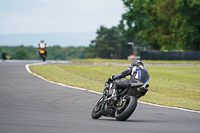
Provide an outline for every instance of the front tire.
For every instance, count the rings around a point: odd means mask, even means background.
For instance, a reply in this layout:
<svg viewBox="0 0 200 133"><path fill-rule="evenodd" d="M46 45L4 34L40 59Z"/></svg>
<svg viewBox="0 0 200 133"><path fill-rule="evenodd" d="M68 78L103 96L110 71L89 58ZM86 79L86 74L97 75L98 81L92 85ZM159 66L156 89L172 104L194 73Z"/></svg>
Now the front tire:
<svg viewBox="0 0 200 133"><path fill-rule="evenodd" d="M97 119L101 117L102 116L101 109L102 104L103 100L103 96L97 103L94 107L92 111L91 116L93 119Z"/></svg>
<svg viewBox="0 0 200 133"><path fill-rule="evenodd" d="M116 110L115 115L116 120L120 121L124 121L128 119L132 114L135 110L137 106L137 98L133 96L129 96L125 98L127 100L124 106L124 107L119 110Z"/></svg>
<svg viewBox="0 0 200 133"><path fill-rule="evenodd" d="M45 62L46 58L45 54L44 56L43 54L42 57L43 62Z"/></svg>

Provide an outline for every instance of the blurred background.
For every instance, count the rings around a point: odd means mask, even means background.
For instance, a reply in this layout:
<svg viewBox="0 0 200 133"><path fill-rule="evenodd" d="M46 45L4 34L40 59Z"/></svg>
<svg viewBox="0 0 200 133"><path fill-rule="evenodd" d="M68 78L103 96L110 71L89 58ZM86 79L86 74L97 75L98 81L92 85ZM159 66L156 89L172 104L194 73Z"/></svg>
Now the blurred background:
<svg viewBox="0 0 200 133"><path fill-rule="evenodd" d="M119 59L132 59L138 57L151 60L200 60L200 6L200 0L94 0L77 0L75 1L67 0L8 0L4 1L2 0L0 6L0 51L3 51L13 59L18 59L35 60L39 59L38 49L35 49L42 39L48 45L47 49L48 53L47 60L68 60L73 59L96 58Z"/></svg>

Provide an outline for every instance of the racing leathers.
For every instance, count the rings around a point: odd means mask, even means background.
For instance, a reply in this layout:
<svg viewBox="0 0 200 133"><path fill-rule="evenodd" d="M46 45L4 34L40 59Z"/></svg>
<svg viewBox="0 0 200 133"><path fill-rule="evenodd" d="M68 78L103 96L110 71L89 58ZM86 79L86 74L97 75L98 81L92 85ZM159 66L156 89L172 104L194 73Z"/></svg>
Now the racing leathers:
<svg viewBox="0 0 200 133"><path fill-rule="evenodd" d="M47 47L46 42L45 44L42 40L38 45L38 49L39 48L45 49Z"/></svg>
<svg viewBox="0 0 200 133"><path fill-rule="evenodd" d="M131 83L141 83L141 82L145 84L143 85L146 85L149 79L149 75L147 69L143 64L137 65L134 64L128 68L124 71L114 76L114 75L109 79L114 80L112 88L112 96L116 96L117 94L117 90L118 88L122 89L126 89L127 86ZM130 79L128 79L118 80L125 77L127 76L130 75Z"/></svg>

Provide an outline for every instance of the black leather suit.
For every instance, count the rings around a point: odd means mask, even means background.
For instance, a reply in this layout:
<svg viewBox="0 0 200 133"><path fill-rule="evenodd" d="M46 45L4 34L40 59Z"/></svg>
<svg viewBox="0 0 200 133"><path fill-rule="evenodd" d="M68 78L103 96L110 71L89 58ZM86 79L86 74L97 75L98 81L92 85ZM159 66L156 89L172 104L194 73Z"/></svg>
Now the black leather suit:
<svg viewBox="0 0 200 133"><path fill-rule="evenodd" d="M116 81L113 82L113 86L112 89L117 89L119 88L124 89L131 83L136 83L138 82L147 83L147 82L149 79L149 75L146 67L144 67L143 62L141 65L136 62L133 61L132 65L124 71L114 76L112 76L112 79ZM126 79L120 80L118 80L127 76L129 76L130 74L130 79Z"/></svg>

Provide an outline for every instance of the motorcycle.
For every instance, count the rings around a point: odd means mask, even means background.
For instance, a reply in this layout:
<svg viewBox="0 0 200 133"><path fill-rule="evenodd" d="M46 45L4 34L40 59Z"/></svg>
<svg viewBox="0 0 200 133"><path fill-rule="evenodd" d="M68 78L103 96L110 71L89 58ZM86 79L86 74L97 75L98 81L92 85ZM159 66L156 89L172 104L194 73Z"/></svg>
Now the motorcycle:
<svg viewBox="0 0 200 133"><path fill-rule="evenodd" d="M2 54L2 60L5 61L3 60L8 60L12 59L12 56L7 55L7 53L3 51Z"/></svg>
<svg viewBox="0 0 200 133"><path fill-rule="evenodd" d="M112 89L111 91L112 82L106 82L104 88L103 95L94 107L92 111L91 116L93 119L97 119L101 117L102 115L108 117L114 117L119 121L124 121L128 119L132 114L135 110L137 106L137 100L141 97L145 95L148 90L149 86L148 84L140 83L133 83L129 84L127 88L123 90L119 88L118 90L118 94L116 99L112 99L111 97Z"/></svg>
<svg viewBox="0 0 200 133"><path fill-rule="evenodd" d="M40 56L44 62L46 59L46 50L43 48L41 48L39 52Z"/></svg>

